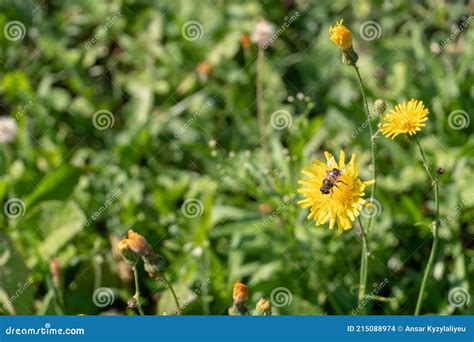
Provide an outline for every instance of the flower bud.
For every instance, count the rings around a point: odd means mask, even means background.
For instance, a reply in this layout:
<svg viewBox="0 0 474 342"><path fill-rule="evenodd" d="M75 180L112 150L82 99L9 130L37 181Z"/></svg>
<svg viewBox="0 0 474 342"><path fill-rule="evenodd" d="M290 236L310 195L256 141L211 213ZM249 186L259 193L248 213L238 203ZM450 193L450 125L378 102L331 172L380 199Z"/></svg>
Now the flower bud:
<svg viewBox="0 0 474 342"><path fill-rule="evenodd" d="M377 116L382 116L386 109L386 103L385 101L381 99L377 99L374 103L375 113Z"/></svg>
<svg viewBox="0 0 474 342"><path fill-rule="evenodd" d="M164 257L158 254L152 252L152 253L145 255L141 256L144 262L144 268L148 273L151 278L156 278L161 277L165 270L165 266L166 262Z"/></svg>
<svg viewBox="0 0 474 342"><path fill-rule="evenodd" d="M254 315L271 315L271 302L268 300L263 298L259 300L256 305L256 309Z"/></svg>
<svg viewBox="0 0 474 342"><path fill-rule="evenodd" d="M353 48L352 45L349 48L342 50L342 60L343 64L350 66L356 66L359 57L358 56L358 55Z"/></svg>
<svg viewBox="0 0 474 342"><path fill-rule="evenodd" d="M343 24L343 20L337 21L335 26L331 26L329 30L330 38L331 41L335 44L339 46L342 50L346 50L352 47L352 34L350 30L346 27Z"/></svg>
<svg viewBox="0 0 474 342"><path fill-rule="evenodd" d="M134 298L132 298L128 300L127 303L128 308L133 309L135 309L136 308L138 303L136 299Z"/></svg>
<svg viewBox="0 0 474 342"><path fill-rule="evenodd" d="M56 287L59 287L60 285L61 270L61 266L60 262L58 258L53 258L55 259L50 260L49 264L50 272L52 277L53 283Z"/></svg>
<svg viewBox="0 0 474 342"><path fill-rule="evenodd" d="M248 286L240 282L236 282L233 286L233 300L235 304L243 303L247 301L248 297Z"/></svg>
<svg viewBox="0 0 474 342"><path fill-rule="evenodd" d="M128 240L130 249L134 252L140 255L145 255L151 253L152 251L151 247L143 236L137 233L132 230L129 230L127 240Z"/></svg>
<svg viewBox="0 0 474 342"><path fill-rule="evenodd" d="M132 266L134 266L138 263L139 257L139 255L132 250L130 246L129 241L128 239L124 239L119 242L118 247L119 252L123 259L126 263Z"/></svg>

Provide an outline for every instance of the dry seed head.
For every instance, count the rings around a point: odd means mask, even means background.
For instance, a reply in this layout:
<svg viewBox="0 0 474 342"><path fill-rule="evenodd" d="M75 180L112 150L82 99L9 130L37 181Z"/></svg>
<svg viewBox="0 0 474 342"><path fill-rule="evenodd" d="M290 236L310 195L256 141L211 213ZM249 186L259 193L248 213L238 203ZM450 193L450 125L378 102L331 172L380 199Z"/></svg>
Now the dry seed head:
<svg viewBox="0 0 474 342"><path fill-rule="evenodd" d="M18 130L18 126L16 121L13 118L9 117L0 117L0 143L8 143L12 141L13 141L16 136Z"/></svg>
<svg viewBox="0 0 474 342"><path fill-rule="evenodd" d="M255 26L252 32L251 37L251 41L256 44L261 48L265 48L266 46L271 45L271 39L275 32L275 26L267 21L265 20L260 20Z"/></svg>

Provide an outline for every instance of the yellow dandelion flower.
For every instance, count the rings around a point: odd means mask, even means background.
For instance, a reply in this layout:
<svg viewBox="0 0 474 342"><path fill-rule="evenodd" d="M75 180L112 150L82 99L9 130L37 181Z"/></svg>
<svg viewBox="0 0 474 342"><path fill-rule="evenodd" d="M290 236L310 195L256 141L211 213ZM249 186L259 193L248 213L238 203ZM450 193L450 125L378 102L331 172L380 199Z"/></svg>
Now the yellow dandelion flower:
<svg viewBox="0 0 474 342"><path fill-rule="evenodd" d="M340 21L336 22L336 25L329 28L329 32L331 41L336 44L342 48L342 50L345 50L351 47L352 43L352 35L350 30L346 28L343 24L343 20L341 19Z"/></svg>
<svg viewBox="0 0 474 342"><path fill-rule="evenodd" d="M307 219L314 219L317 226L324 224L329 220L329 229L333 229L336 222L337 222L339 234L352 227L352 222L359 216L360 212L361 206L367 203L363 198L364 194L364 190L367 185L373 184L376 180L362 181L358 178L358 169L355 163L356 156L353 153L349 163L345 165L345 153L340 150L339 163L336 162L333 156L329 153L325 152L327 163L317 160L311 163L309 167L305 168L302 172L307 178L298 182L303 186L297 191L306 197L297 203L304 208L310 208L310 213ZM323 180L327 178L330 171L336 169L340 172L333 186L327 192L323 187Z"/></svg>
<svg viewBox="0 0 474 342"><path fill-rule="evenodd" d="M420 131L422 127L426 125L424 122L428 119L429 110L424 105L422 101L411 99L413 100L402 102L404 103L399 104L387 114L383 117L383 121L381 131L386 137L393 139L398 135L403 133L413 135Z"/></svg>

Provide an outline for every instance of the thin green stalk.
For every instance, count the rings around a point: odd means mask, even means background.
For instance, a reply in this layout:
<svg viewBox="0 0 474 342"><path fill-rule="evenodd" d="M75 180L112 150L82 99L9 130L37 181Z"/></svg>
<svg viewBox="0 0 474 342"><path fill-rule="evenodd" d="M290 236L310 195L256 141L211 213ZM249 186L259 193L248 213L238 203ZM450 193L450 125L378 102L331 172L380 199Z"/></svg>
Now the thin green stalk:
<svg viewBox="0 0 474 342"><path fill-rule="evenodd" d="M263 93L263 79L264 57L264 51L263 47L259 47L258 50L257 62L256 73L256 94L257 116L259 129L260 139L263 148L266 149L265 120L264 114Z"/></svg>
<svg viewBox="0 0 474 342"><path fill-rule="evenodd" d="M135 282L135 289L134 300L135 298L137 308L140 314L140 315L144 316L145 315L143 310L141 306L141 301L139 287L138 275L138 271L136 266L137 265L133 266L133 270Z"/></svg>
<svg viewBox="0 0 474 342"><path fill-rule="evenodd" d="M165 283L170 290L174 299L175 303L177 307L177 311L180 315L181 313L181 307L178 300L177 296L171 283L163 274L161 277L161 278Z"/></svg>
<svg viewBox="0 0 474 342"><path fill-rule="evenodd" d="M375 137L373 133L372 122L372 117L370 113L367 100L364 89L363 83L358 67L354 66L357 76L358 81L362 95L365 109L368 121L368 125L370 134L371 152L372 175L372 179L376 181L375 153ZM372 183L370 198L370 203L373 203L375 194L376 186L376 182ZM372 215L370 215L368 219L367 230L367 235L369 232L371 227L372 219Z"/></svg>
<svg viewBox="0 0 474 342"><path fill-rule="evenodd" d="M437 249L439 242L439 236L438 232L439 226L439 182L438 177L434 178L430 171L424 151L420 142L415 135L415 140L419 148L420 153L423 163L425 169L431 181L434 188L435 197L436 215L433 232L433 243L427 265L424 274L423 278L419 292L416 306L415 311L415 315L420 315L423 299L424 294L428 280L432 272L434 260L436 255Z"/></svg>
<svg viewBox="0 0 474 342"><path fill-rule="evenodd" d="M358 219L361 228L362 234L361 266L360 275L360 281L358 297L359 306L366 296L366 289L368 269L368 263L367 256L368 252L367 243L367 238L372 222L372 215L369 215L367 227L365 231L359 216ZM371 152L372 179L376 181L375 153L375 144L374 140L375 138L372 127L372 117L370 113L362 79L358 67L354 65L363 100L363 102L368 122L370 136ZM371 205L374 201L376 186L376 182L374 182L371 188L370 199Z"/></svg>
<svg viewBox="0 0 474 342"><path fill-rule="evenodd" d="M358 303L360 306L365 298L366 291L367 275L368 261L367 257L368 253L367 244L367 237L364 228L360 219L360 217L357 218L359 222L362 234L362 242L361 257L360 280L358 298ZM365 313L365 307L364 310Z"/></svg>

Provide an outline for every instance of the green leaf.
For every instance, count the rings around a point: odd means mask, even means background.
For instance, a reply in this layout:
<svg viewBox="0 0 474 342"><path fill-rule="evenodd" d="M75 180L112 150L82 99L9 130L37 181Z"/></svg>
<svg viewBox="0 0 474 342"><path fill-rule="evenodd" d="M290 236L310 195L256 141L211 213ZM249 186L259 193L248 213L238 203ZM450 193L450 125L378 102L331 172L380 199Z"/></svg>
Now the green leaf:
<svg viewBox="0 0 474 342"><path fill-rule="evenodd" d="M70 197L80 177L80 170L67 164L64 164L43 178L39 184L35 189L25 200L26 207L29 207L35 203L46 200L64 200Z"/></svg>
<svg viewBox="0 0 474 342"><path fill-rule="evenodd" d="M37 209L40 210L51 211L51 216L47 225L44 226L43 230L45 234L44 241L39 246L39 252L42 258L48 260L52 257L81 231L86 221L86 217L76 203L72 202L62 203L64 202L45 202Z"/></svg>

